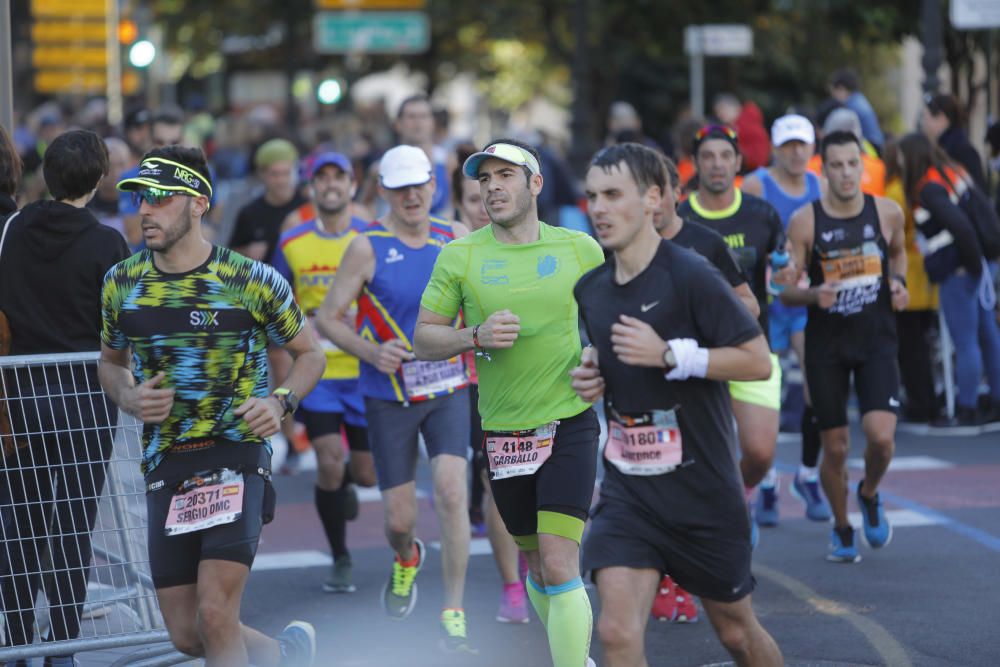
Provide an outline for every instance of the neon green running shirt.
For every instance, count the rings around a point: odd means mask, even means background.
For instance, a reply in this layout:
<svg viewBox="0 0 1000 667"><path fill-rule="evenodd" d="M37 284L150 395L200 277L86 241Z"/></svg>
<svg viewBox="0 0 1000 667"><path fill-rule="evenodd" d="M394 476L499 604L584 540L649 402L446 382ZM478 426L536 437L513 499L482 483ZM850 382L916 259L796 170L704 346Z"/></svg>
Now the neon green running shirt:
<svg viewBox="0 0 1000 667"><path fill-rule="evenodd" d="M443 247L421 301L422 307L451 319L461 311L468 327L483 323L491 313L506 309L520 317L520 334L511 349L489 350L492 360L477 358L480 397L479 406L483 428L488 431L508 431L532 429L552 421L576 416L589 407L572 389L569 371L578 365L581 348L578 325L578 310L572 289L583 274L605 262L601 247L586 234L540 223L540 240L526 244L504 244L496 241L491 224Z"/></svg>

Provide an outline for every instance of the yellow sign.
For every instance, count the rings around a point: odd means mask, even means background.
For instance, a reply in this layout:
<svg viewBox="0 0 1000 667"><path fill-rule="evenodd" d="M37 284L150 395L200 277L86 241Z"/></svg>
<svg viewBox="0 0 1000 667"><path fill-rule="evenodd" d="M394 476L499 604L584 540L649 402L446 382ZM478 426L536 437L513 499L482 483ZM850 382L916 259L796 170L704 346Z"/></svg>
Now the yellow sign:
<svg viewBox="0 0 1000 667"><path fill-rule="evenodd" d="M33 52L32 61L34 68L38 69L51 68L71 68L75 69L88 68L105 68L107 64L107 49L102 46L67 46L36 47Z"/></svg>
<svg viewBox="0 0 1000 667"><path fill-rule="evenodd" d="M31 9L33 17L52 17L61 19L90 17L95 18L105 18L108 5L107 0L32 0Z"/></svg>
<svg viewBox="0 0 1000 667"><path fill-rule="evenodd" d="M48 21L42 21L32 24L31 35L32 42L36 44L45 43L69 43L92 42L103 43L107 38L107 28L104 22L49 21Z"/></svg>
<svg viewBox="0 0 1000 667"><path fill-rule="evenodd" d="M426 7L426 0L314 0L315 9L326 10L358 10L381 9L421 9Z"/></svg>
<svg viewBox="0 0 1000 667"><path fill-rule="evenodd" d="M40 93L49 93L53 94L60 93L101 93L106 91L106 73L101 70L86 70L76 71L54 70L40 70L35 73L34 80L35 90Z"/></svg>

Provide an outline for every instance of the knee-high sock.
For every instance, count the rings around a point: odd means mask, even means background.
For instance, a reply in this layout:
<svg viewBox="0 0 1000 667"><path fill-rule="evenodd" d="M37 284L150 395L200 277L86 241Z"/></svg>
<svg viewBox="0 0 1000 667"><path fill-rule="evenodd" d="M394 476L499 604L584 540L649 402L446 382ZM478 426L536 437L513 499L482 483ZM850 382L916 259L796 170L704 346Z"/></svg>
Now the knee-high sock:
<svg viewBox="0 0 1000 667"><path fill-rule="evenodd" d="M554 667L577 667L587 664L590 647L593 621L591 605L581 578L577 578L559 586L546 587L549 603L548 622L546 628Z"/></svg>
<svg viewBox="0 0 1000 667"><path fill-rule="evenodd" d="M530 601L544 627L548 626L549 607L550 609L549 598L544 588L540 587L532 578L530 572L526 578L526 584L525 588Z"/></svg>
<svg viewBox="0 0 1000 667"><path fill-rule="evenodd" d="M344 508L344 497L346 493L346 485L342 485L340 489L332 491L323 490L318 487L315 488L315 503L319 517L330 545L334 559L349 555L346 543L346 520Z"/></svg>
<svg viewBox="0 0 1000 667"><path fill-rule="evenodd" d="M821 446L818 424L812 406L806 405L803 414L801 424L802 446L802 454L801 461L803 466L814 469L817 465Z"/></svg>

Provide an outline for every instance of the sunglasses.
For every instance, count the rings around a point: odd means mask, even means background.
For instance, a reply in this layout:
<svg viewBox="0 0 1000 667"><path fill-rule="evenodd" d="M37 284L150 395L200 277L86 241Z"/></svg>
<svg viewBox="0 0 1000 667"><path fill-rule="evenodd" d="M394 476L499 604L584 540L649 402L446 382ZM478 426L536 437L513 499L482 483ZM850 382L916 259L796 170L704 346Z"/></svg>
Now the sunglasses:
<svg viewBox="0 0 1000 667"><path fill-rule="evenodd" d="M132 191L133 205L138 208L144 200L152 206L158 207L163 205L171 198L178 195L190 196L183 192L163 190L154 187L151 187L140 190Z"/></svg>
<svg viewBox="0 0 1000 667"><path fill-rule="evenodd" d="M721 134L725 136L730 140L734 142L737 141L737 134L733 129L725 125L715 124L711 124L703 127L698 130L695 135L695 141L699 142L710 135L717 134Z"/></svg>

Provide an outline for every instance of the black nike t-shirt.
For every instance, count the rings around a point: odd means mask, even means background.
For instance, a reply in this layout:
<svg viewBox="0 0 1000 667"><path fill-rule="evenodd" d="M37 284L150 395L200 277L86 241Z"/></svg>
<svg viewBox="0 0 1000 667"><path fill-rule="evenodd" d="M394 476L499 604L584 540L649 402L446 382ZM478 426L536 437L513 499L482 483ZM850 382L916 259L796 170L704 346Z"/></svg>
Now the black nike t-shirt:
<svg viewBox="0 0 1000 667"><path fill-rule="evenodd" d="M760 328L717 269L696 253L663 239L649 267L625 285L615 284L615 257L582 277L573 290L587 334L598 352L601 373L606 383L605 406L622 414L675 409L682 442L684 465L665 474L650 476L625 475L605 459L606 474L602 487L602 498L626 502L640 512L651 513L660 524L695 529L709 525L727 525L746 511L740 474L734 458L735 440L728 388L725 382L695 378L682 381L667 381L663 369L631 366L620 361L612 350L611 329L622 313L648 322L662 339L693 338L703 347L710 348L740 345L762 334Z"/></svg>
<svg viewBox="0 0 1000 667"><path fill-rule="evenodd" d="M784 243L784 231L779 214L773 206L761 198L743 193L738 188L732 210L709 211L698 205L697 193L693 193L679 208L678 212L685 220L698 222L719 233L732 250L760 306L760 314L758 321L764 332L768 333L768 300L766 276L769 254Z"/></svg>
<svg viewBox="0 0 1000 667"><path fill-rule="evenodd" d="M275 206L269 203L262 195L250 202L238 212L233 232L229 244L230 248L241 247L257 241L264 241L267 245L263 261L269 264L279 238L282 225L287 216L308 201L297 192L290 201L280 206Z"/></svg>
<svg viewBox="0 0 1000 667"><path fill-rule="evenodd" d="M685 220L680 230L670 241L683 247L692 250L710 261L721 272L731 286L736 287L747 282L747 278L725 240L719 233L692 220Z"/></svg>

